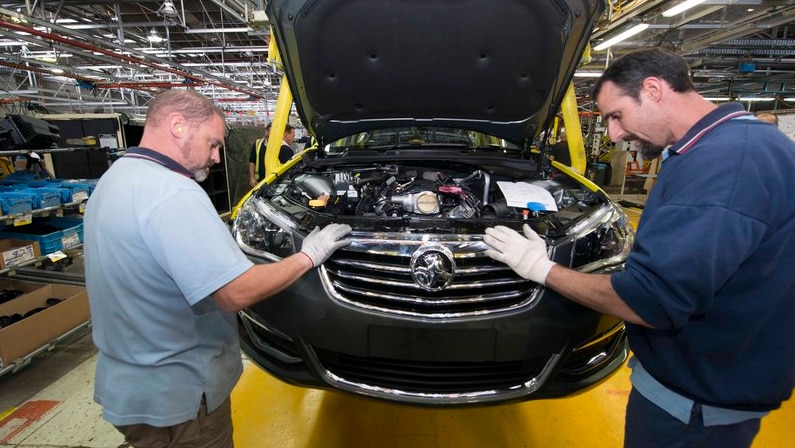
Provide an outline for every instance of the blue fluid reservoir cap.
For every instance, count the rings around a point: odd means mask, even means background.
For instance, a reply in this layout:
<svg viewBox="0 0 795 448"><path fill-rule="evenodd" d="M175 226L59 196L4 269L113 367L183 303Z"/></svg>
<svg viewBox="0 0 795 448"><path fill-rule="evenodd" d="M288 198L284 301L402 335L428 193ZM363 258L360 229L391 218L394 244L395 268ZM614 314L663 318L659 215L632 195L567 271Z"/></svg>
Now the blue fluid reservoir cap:
<svg viewBox="0 0 795 448"><path fill-rule="evenodd" d="M526 206L529 210L536 212L540 211L544 211L546 210L545 206L541 203L537 202L528 202Z"/></svg>

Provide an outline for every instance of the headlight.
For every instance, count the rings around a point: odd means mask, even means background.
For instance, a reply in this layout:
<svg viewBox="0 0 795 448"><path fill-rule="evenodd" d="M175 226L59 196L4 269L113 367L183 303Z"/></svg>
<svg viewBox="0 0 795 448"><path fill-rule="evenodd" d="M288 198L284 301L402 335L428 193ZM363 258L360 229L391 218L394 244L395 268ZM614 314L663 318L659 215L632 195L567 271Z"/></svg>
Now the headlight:
<svg viewBox="0 0 795 448"><path fill-rule="evenodd" d="M245 253L270 260L277 261L296 252L294 237L294 232L297 228L297 224L265 200L251 196L242 206L234 222L232 232L238 244Z"/></svg>
<svg viewBox="0 0 795 448"><path fill-rule="evenodd" d="M572 228L572 232L576 238L573 246L572 261L572 267L582 272L592 272L605 267L617 265L621 263L628 257L634 241L634 234L628 219L622 210L614 204L608 204L598 210L590 217Z"/></svg>

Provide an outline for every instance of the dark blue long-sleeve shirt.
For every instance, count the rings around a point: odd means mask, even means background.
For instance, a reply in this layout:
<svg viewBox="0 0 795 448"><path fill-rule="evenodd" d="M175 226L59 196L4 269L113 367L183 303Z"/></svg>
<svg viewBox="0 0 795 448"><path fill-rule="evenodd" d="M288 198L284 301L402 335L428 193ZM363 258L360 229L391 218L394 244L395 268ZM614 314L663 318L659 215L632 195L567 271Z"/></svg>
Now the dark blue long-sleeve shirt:
<svg viewBox="0 0 795 448"><path fill-rule="evenodd" d="M698 402L734 409L767 410L779 407L795 388L795 144L773 126L743 114L742 105L723 105L700 121L670 150L679 151L663 162L656 186L651 190L625 271L613 275L612 284L618 294L639 316L658 329L628 325L631 349L649 373L665 386Z"/></svg>

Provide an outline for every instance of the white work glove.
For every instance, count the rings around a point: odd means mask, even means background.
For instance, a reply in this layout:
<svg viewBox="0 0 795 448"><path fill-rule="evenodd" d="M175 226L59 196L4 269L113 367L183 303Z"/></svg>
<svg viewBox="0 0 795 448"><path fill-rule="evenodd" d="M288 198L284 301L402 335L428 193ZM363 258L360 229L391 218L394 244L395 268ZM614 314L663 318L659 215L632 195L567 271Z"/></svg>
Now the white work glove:
<svg viewBox="0 0 795 448"><path fill-rule="evenodd" d="M525 237L510 228L503 226L496 226L485 230L484 242L491 248L485 251L486 255L495 260L506 264L519 275L524 278L544 285L546 278L554 263L548 257L546 244L526 223L523 227Z"/></svg>
<svg viewBox="0 0 795 448"><path fill-rule="evenodd" d="M301 251L311 260L313 267L317 267L328 259L328 258L336 249L346 246L350 244L350 240L340 238L348 234L352 230L350 226L346 224L329 224L321 230L319 227L315 227L313 231L305 238L302 244Z"/></svg>

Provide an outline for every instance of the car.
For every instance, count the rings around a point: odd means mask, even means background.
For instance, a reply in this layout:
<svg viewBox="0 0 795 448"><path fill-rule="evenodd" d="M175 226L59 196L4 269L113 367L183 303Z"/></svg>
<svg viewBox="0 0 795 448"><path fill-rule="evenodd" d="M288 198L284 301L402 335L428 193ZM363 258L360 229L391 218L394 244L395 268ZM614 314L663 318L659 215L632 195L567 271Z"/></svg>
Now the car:
<svg viewBox="0 0 795 448"><path fill-rule="evenodd" d="M327 261L275 296L238 312L241 349L253 363L287 383L416 406L478 406L571 395L600 383L623 364L629 354L623 322L574 303L485 256L484 229L500 224L520 231L526 223L543 236L555 261L583 272L606 273L622 270L635 236L624 211L604 191L572 169L548 160L544 147L533 143L551 126L593 26L605 7L599 0L422 1L270 0L266 10L300 119L319 144L295 157L285 169L252 190L234 211L232 232L241 249L256 263L271 263L300 251L301 242L313 228L335 222L351 225L350 245L336 251Z"/></svg>

